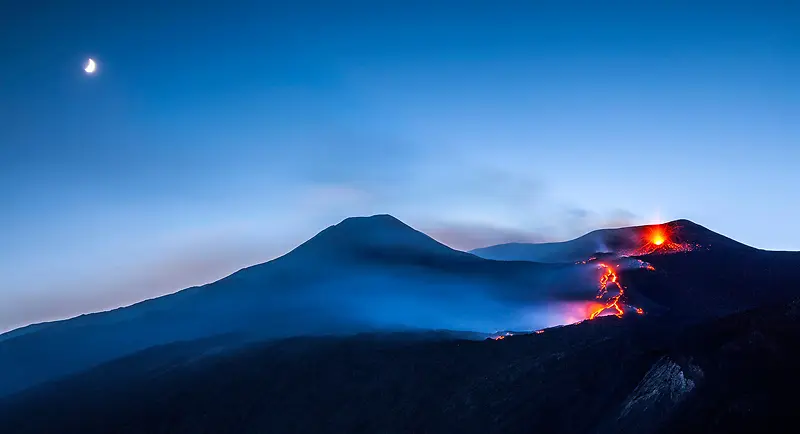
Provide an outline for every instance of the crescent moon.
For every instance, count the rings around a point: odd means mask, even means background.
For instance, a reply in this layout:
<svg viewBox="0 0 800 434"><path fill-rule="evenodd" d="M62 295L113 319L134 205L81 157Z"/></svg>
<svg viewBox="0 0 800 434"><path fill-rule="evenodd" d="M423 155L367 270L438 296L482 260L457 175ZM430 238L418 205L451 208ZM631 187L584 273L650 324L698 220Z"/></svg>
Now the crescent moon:
<svg viewBox="0 0 800 434"><path fill-rule="evenodd" d="M95 72L96 68L96 64L94 60L90 58L89 60L88 58L88 62L84 70L87 74L91 74Z"/></svg>

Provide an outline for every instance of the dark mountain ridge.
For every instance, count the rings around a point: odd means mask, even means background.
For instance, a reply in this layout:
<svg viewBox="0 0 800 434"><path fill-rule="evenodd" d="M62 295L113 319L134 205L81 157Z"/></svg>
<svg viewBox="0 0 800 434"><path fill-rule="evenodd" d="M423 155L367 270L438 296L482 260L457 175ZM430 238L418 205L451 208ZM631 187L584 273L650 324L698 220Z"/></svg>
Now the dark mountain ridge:
<svg viewBox="0 0 800 434"><path fill-rule="evenodd" d="M574 262L586 259L596 253L616 252L627 253L641 247L643 239L650 233L656 230L664 231L674 237L676 242L691 245L699 245L705 248L714 248L754 250L754 248L712 231L689 220L681 219L661 224L647 225L596 230L569 241L549 243L506 243L473 250L470 252L485 259L504 260L522 260L551 263Z"/></svg>

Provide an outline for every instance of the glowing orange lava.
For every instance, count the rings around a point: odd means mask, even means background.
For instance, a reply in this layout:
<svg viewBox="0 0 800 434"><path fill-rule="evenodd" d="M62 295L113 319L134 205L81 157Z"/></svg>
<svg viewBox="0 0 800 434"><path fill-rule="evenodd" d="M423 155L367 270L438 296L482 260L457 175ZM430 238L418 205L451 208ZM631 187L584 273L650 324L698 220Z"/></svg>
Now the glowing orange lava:
<svg viewBox="0 0 800 434"><path fill-rule="evenodd" d="M587 263L592 261L597 260L597 258L593 256L585 260L576 262L576 264L587 264Z"/></svg>
<svg viewBox="0 0 800 434"><path fill-rule="evenodd" d="M648 226L641 235L641 243L639 247L625 253L626 256L639 256L657 253L662 254L692 251L702 247L699 245L679 242L676 240L678 228L665 224Z"/></svg>
<svg viewBox="0 0 800 434"><path fill-rule="evenodd" d="M504 334L498 335L494 337L491 338L494 340L502 340L509 336L513 336L513 333L509 332L505 332Z"/></svg>
<svg viewBox="0 0 800 434"><path fill-rule="evenodd" d="M606 303L593 309L589 315L589 319L593 319L610 308L616 311L615 315L621 317L624 313L623 309L619 306L619 301L624 293L624 289L618 280L618 276L612 267L604 263L601 263L597 265L605 270L599 281L600 285L600 288L596 297L598 299L602 299L608 292L608 285L615 285L619 291L616 295L612 296Z"/></svg>
<svg viewBox="0 0 800 434"><path fill-rule="evenodd" d="M613 309L614 313L617 317L622 317L625 312L623 308L622 299L626 291L619 281L618 275L614 269L614 267L604 263L599 263L597 266L604 270L603 274L599 277L599 289L596 298L603 299L609 292L609 286L615 286L618 291L615 295L611 296L605 303L596 304L590 307L588 319L592 320L608 310ZM633 307L637 314L644 314L643 308ZM648 263L648 268L653 269Z"/></svg>

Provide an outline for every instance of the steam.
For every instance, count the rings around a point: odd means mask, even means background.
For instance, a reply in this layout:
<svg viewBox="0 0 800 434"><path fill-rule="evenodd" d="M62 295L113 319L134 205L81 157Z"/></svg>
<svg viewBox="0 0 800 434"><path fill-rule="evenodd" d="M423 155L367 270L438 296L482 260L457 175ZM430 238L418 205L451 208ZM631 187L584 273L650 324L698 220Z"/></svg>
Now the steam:
<svg viewBox="0 0 800 434"><path fill-rule="evenodd" d="M421 275L409 270L399 274L372 273L362 270L345 279L326 279L290 294L271 295L269 300L264 300L253 314L263 322L264 315L276 317L275 329L263 331L270 336L284 336L288 334L335 334L363 330L442 329L491 333L500 330L530 331L585 320L597 302L597 269L595 265L576 266L549 271L539 271L526 281L514 283L469 278L455 279L451 276ZM285 327L286 312L291 312L292 327ZM240 312L248 306L231 306L231 310ZM270 306L270 311L265 313L264 305Z"/></svg>

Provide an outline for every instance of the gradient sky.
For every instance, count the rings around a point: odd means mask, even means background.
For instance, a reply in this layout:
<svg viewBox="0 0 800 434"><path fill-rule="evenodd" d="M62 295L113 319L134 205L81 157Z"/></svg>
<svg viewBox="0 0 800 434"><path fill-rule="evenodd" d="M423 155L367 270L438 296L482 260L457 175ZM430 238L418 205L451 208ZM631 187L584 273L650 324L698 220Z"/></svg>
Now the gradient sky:
<svg viewBox="0 0 800 434"><path fill-rule="evenodd" d="M347 216L390 213L456 248L468 249L501 242L568 239L598 227L687 218L743 242L768 249L800 249L800 9L790 1L713 2L651 1L608 2L264 1L73 1L3 2L0 13L0 330L125 304L217 279L243 266L271 259ZM97 59L100 73L89 77L81 70L88 56Z"/></svg>

